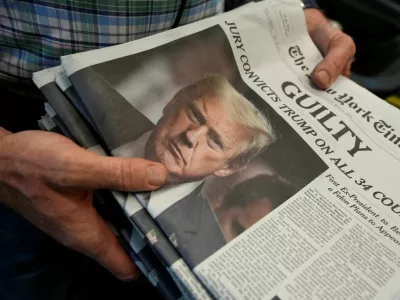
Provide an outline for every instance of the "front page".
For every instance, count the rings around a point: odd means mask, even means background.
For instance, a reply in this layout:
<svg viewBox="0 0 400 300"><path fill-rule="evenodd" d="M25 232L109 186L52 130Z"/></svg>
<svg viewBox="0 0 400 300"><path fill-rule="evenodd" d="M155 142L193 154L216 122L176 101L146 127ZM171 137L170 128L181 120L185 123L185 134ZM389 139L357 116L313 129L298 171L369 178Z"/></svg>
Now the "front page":
<svg viewBox="0 0 400 300"><path fill-rule="evenodd" d="M273 11L264 10L259 16L259 21L268 26L269 33L261 26L256 30L246 18L228 23L231 46L236 49L235 55L243 80L271 105L306 142L325 163L327 168L315 179L275 211L269 214L223 249L199 265L194 271L218 297L244 299L397 299L400 261L399 234L399 223L400 204L396 203L395 196L399 194L398 186L394 181L399 175L399 132L398 111L347 79L341 77L329 90L321 91L313 88L309 79L312 69L321 60L321 56L306 34L304 22L294 6L277 4L277 9ZM304 167L303 172L316 165L311 158Z"/></svg>
<svg viewBox="0 0 400 300"><path fill-rule="evenodd" d="M330 89L323 91L314 88L310 81L310 73L322 57L308 35L302 10L299 1L277 1L269 0L140 41L86 53L64 57L62 66L77 92L84 107L111 153L116 156L145 158L165 163L170 173L166 187L156 192L132 194L150 214L187 264L216 298L237 299L391 299L398 293L396 283L399 279L400 207L395 198L400 192L394 179L399 177L399 160L400 128L398 112L346 78L341 77Z"/></svg>

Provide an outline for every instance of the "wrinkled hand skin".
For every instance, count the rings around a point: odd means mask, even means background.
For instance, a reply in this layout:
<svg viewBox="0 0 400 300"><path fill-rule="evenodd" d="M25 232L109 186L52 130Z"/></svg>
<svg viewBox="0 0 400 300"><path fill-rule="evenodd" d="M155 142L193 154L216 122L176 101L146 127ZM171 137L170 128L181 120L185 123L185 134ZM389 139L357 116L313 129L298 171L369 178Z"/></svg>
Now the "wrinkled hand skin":
<svg viewBox="0 0 400 300"><path fill-rule="evenodd" d="M318 9L305 9L304 13L306 18L307 27L310 37L323 55L324 59L316 66L311 75L312 80L315 85L321 89L325 89L329 88L339 75L350 76L351 65L355 54L356 48L352 38L330 24L323 14Z"/></svg>
<svg viewBox="0 0 400 300"><path fill-rule="evenodd" d="M29 131L13 134L0 127L0 201L23 216L36 226L64 245L92 257L116 276L122 280L132 280L138 278L139 272L131 260L118 243L116 238L108 226L97 213L92 203L94 189L104 188L127 191L153 190L159 188L164 182L168 174L164 166L141 159L130 159L103 157L90 152L78 146L68 139L58 134L36 131Z"/></svg>

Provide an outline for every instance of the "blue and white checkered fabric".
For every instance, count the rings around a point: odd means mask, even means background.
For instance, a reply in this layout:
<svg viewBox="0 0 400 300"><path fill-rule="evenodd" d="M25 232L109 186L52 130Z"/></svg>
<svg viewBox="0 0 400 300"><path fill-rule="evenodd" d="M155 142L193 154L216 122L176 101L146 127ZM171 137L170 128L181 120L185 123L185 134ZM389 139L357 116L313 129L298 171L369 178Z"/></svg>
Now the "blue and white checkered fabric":
<svg viewBox="0 0 400 300"><path fill-rule="evenodd" d="M182 1L154 0L11 0L0 0L0 79L17 80L30 80L32 73L47 68L60 64L60 56L87 50L119 44L151 35L171 28L178 14ZM191 23L201 19L221 13L224 6L224 0L186 0L182 16L180 20L180 25ZM315 5L313 0L307 0L308 4Z"/></svg>

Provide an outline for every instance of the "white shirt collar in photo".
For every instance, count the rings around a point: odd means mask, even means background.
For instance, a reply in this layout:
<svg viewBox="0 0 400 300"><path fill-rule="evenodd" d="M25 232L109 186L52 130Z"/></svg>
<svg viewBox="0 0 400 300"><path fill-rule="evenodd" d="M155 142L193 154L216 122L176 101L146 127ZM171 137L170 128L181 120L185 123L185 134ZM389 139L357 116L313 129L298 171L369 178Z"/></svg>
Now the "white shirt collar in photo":
<svg viewBox="0 0 400 300"><path fill-rule="evenodd" d="M155 191L151 192L150 199L148 204L147 209L154 219L155 218L168 208L191 193L193 191L204 181L202 180L192 182L175 185ZM145 133L137 139L121 146L112 151L112 155L120 157L132 157L145 158L145 147L150 136L153 131L150 131Z"/></svg>

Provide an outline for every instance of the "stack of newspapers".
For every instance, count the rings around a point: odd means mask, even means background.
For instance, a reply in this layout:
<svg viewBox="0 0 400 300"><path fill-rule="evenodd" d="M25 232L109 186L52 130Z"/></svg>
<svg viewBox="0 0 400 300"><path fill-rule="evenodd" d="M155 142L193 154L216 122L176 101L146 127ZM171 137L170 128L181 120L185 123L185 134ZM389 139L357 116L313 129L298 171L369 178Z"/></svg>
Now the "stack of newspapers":
<svg viewBox="0 0 400 300"><path fill-rule="evenodd" d="M169 171L167 185L154 192L132 193L113 191L97 191L96 204L136 264L166 299L398 299L400 295L400 119L399 112L347 78L341 77L327 90L318 90L310 82L310 73L323 57L308 36L302 6L298 0L270 0L250 4L233 11L144 39L112 47L61 57L62 65L35 73L33 79L46 98L46 114L39 122L41 129L63 134L85 148L100 155L144 158L163 163Z"/></svg>

